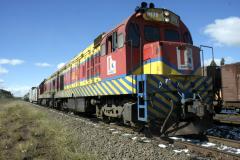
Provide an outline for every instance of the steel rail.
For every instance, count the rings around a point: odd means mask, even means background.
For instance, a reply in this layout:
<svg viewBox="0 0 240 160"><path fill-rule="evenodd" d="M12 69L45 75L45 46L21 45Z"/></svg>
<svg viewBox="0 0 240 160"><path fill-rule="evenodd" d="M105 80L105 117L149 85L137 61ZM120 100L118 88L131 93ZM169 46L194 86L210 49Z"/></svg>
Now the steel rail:
<svg viewBox="0 0 240 160"><path fill-rule="evenodd" d="M228 160L238 160L240 159L240 155L224 151L216 149L217 148L206 147L191 143L192 142L180 141L174 141L174 143L175 145L184 146L188 148L190 150L194 152L199 153L205 156L209 157L213 157L217 159Z"/></svg>
<svg viewBox="0 0 240 160"><path fill-rule="evenodd" d="M210 142L223 144L230 147L236 148L240 148L240 141L228 139L218 137L209 135L207 135L208 141Z"/></svg>

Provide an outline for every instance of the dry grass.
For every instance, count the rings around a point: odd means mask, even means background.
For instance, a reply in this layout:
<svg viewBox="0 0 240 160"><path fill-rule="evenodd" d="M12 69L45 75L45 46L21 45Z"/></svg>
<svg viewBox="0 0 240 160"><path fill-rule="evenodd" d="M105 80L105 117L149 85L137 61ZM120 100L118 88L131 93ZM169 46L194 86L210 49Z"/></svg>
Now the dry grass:
<svg viewBox="0 0 240 160"><path fill-rule="evenodd" d="M96 159L88 153L81 153L77 152L75 146L77 146L77 141L73 133L69 132L61 123L56 121L55 119L48 116L43 112L40 111L35 108L22 105L25 103L20 103L17 101L4 100L0 100L0 159L40 159L54 159L58 160L67 159Z"/></svg>

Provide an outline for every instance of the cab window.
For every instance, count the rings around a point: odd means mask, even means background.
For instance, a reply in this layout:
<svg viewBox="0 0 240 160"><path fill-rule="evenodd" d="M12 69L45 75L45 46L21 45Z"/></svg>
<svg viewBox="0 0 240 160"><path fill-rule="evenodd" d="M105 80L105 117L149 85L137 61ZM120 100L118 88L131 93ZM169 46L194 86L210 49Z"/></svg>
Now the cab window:
<svg viewBox="0 0 240 160"><path fill-rule="evenodd" d="M165 41L179 42L180 40L180 36L178 32L179 31L173 30L168 30L170 29L166 30L165 29L164 38L165 36Z"/></svg>
<svg viewBox="0 0 240 160"><path fill-rule="evenodd" d="M117 40L118 44L118 48L119 48L123 47L124 43L124 40L123 33L119 33L121 34L118 34Z"/></svg>
<svg viewBox="0 0 240 160"><path fill-rule="evenodd" d="M128 27L127 41L132 41L132 46L135 47L139 47L140 39L140 35L139 28L138 24L134 23L130 23Z"/></svg>
<svg viewBox="0 0 240 160"><path fill-rule="evenodd" d="M144 29L144 36L146 41L151 41L149 42L155 41L159 41L160 39L160 32L159 28L150 26L145 26Z"/></svg>
<svg viewBox="0 0 240 160"><path fill-rule="evenodd" d="M106 47L105 43L101 45L101 51L100 49L101 56L105 55L106 53Z"/></svg>
<svg viewBox="0 0 240 160"><path fill-rule="evenodd" d="M113 32L107 39L107 54L114 52L118 47L118 37L117 32Z"/></svg>
<svg viewBox="0 0 240 160"><path fill-rule="evenodd" d="M113 42L112 44L113 40L112 35L110 35L107 39L107 54L111 53L113 50Z"/></svg>

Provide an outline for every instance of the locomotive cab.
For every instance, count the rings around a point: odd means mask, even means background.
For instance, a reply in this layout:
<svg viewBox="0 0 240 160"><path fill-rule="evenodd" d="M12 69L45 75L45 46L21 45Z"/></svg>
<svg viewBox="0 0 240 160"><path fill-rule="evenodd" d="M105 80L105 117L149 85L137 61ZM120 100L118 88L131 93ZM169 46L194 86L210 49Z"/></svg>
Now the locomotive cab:
<svg viewBox="0 0 240 160"><path fill-rule="evenodd" d="M142 14L142 12L138 12L128 20L128 23L126 29L126 35L127 33L126 42L131 41L131 45L129 42L127 49L128 68L128 72L131 73L132 71L136 74L154 74L177 75L200 75L200 51L198 47L193 46L192 38L190 32L181 20L179 16L168 10L159 8L146 8Z"/></svg>

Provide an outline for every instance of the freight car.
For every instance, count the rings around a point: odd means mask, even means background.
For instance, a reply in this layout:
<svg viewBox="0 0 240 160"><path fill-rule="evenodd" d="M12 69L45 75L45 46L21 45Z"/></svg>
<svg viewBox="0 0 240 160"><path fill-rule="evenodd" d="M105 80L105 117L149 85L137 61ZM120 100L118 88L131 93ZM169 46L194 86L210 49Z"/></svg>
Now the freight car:
<svg viewBox="0 0 240 160"><path fill-rule="evenodd" d="M92 114L96 114L97 117L108 120L122 120L125 124L133 126L136 125L150 128L153 132L156 130L162 134L168 135L191 134L198 134L206 129L211 123L213 115L212 102L213 97L212 90L212 79L207 77L201 76L201 70L200 49L193 45L192 37L188 29L179 16L169 10L161 8L155 8L153 3L148 4L144 2L138 7L137 7L134 14L107 33L104 33L98 36L91 45L81 52L64 66L42 82L39 86L39 94L38 103L42 105Z"/></svg>
<svg viewBox="0 0 240 160"><path fill-rule="evenodd" d="M215 103L215 109L216 113L221 113L219 112L223 109L221 108L230 109L236 109L239 113L240 105L240 63L236 63L232 64L228 64L220 66L214 65L208 66L207 69L207 76L208 76L212 77L213 81L213 89L215 96L214 105Z"/></svg>
<svg viewBox="0 0 240 160"><path fill-rule="evenodd" d="M36 87L32 87L29 91L29 102L33 103L37 103L38 101L38 88Z"/></svg>

